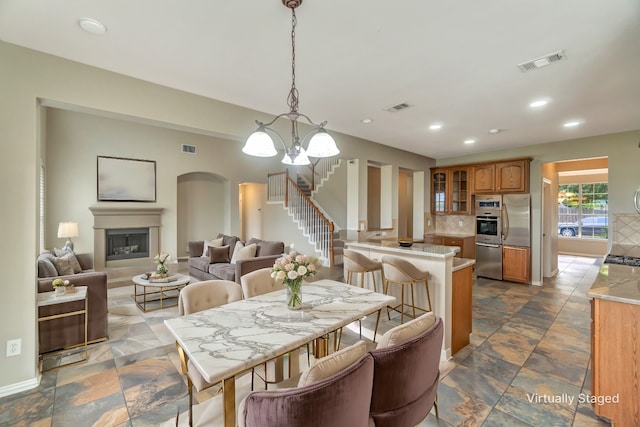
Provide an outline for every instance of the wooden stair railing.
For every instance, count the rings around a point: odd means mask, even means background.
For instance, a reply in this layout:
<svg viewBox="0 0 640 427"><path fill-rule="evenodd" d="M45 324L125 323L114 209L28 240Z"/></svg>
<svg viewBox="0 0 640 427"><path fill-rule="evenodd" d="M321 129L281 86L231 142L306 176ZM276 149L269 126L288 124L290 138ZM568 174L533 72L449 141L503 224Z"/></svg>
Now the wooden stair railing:
<svg viewBox="0 0 640 427"><path fill-rule="evenodd" d="M330 266L334 267L334 250L333 246L334 232L334 225L318 208L309 197L307 197L292 178L288 176L288 171L283 172L268 174L268 200L271 201L283 202L293 217L303 229L304 233L320 252L322 257L329 261Z"/></svg>

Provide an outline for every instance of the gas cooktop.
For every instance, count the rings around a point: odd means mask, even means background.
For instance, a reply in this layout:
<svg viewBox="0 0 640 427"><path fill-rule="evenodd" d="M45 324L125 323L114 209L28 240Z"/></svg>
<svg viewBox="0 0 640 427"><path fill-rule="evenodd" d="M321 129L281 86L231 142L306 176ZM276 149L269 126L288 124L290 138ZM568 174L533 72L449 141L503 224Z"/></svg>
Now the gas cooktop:
<svg viewBox="0 0 640 427"><path fill-rule="evenodd" d="M626 265L636 267L640 267L640 258L621 255L608 254L603 262L606 264L611 264Z"/></svg>

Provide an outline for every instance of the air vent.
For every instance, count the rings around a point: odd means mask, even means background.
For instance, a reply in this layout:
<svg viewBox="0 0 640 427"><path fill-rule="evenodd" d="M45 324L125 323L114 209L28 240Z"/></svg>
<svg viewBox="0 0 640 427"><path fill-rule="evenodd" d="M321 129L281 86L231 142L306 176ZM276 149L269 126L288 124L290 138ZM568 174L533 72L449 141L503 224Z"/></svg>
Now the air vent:
<svg viewBox="0 0 640 427"><path fill-rule="evenodd" d="M564 52L562 50L547 55L542 57L537 58L520 64L518 66L521 71L525 72L546 66L547 66L553 63L561 61L566 59Z"/></svg>
<svg viewBox="0 0 640 427"><path fill-rule="evenodd" d="M404 102L384 108L384 110L392 112L397 112L405 109L410 107L410 105L405 102Z"/></svg>
<svg viewBox="0 0 640 427"><path fill-rule="evenodd" d="M182 144L181 146L181 150L183 153L196 154L196 146L192 145Z"/></svg>

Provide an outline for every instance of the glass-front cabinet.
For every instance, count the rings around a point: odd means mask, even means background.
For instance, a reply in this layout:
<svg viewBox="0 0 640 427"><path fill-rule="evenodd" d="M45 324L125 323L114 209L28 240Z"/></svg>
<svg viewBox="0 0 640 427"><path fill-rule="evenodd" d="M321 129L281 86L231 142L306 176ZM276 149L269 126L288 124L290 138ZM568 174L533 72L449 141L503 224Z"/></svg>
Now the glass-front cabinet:
<svg viewBox="0 0 640 427"><path fill-rule="evenodd" d="M469 167L458 167L432 169L431 176L432 214L470 214L470 198Z"/></svg>

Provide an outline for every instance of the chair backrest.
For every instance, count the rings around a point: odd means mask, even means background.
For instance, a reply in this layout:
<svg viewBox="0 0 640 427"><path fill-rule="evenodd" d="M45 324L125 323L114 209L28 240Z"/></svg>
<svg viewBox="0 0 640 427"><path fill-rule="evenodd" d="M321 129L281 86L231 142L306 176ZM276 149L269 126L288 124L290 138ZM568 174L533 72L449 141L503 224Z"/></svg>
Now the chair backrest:
<svg viewBox="0 0 640 427"><path fill-rule="evenodd" d="M283 287L282 280L277 280L271 277L272 268L265 268L259 269L241 276L241 284L244 298L248 298L282 289Z"/></svg>
<svg viewBox="0 0 640 427"><path fill-rule="evenodd" d="M343 266L344 270L348 271L357 272L366 272L381 269L381 265L380 262L373 260L362 254L356 251L348 249L343 249Z"/></svg>
<svg viewBox="0 0 640 427"><path fill-rule="evenodd" d="M413 426L417 425L426 417L433 406L435 400L439 378L439 366L443 336L443 323L441 318L437 318L434 324L425 331L407 341L383 348L370 351L374 359L374 380L370 412L376 427L394 427Z"/></svg>
<svg viewBox="0 0 640 427"><path fill-rule="evenodd" d="M429 272L421 270L412 263L402 258L394 256L383 256L381 260L385 278L391 282L406 283L426 280L429 276Z"/></svg>
<svg viewBox="0 0 640 427"><path fill-rule="evenodd" d="M186 315L222 305L242 299L242 290L240 285L234 282L225 280L210 280L189 284L180 291L178 304L180 315Z"/></svg>
<svg viewBox="0 0 640 427"><path fill-rule="evenodd" d="M302 387L256 392L252 392L241 402L238 414L238 426L243 427L309 427L332 426L367 427L369 420L369 410L373 379L373 357L367 353L353 364L325 379Z"/></svg>

